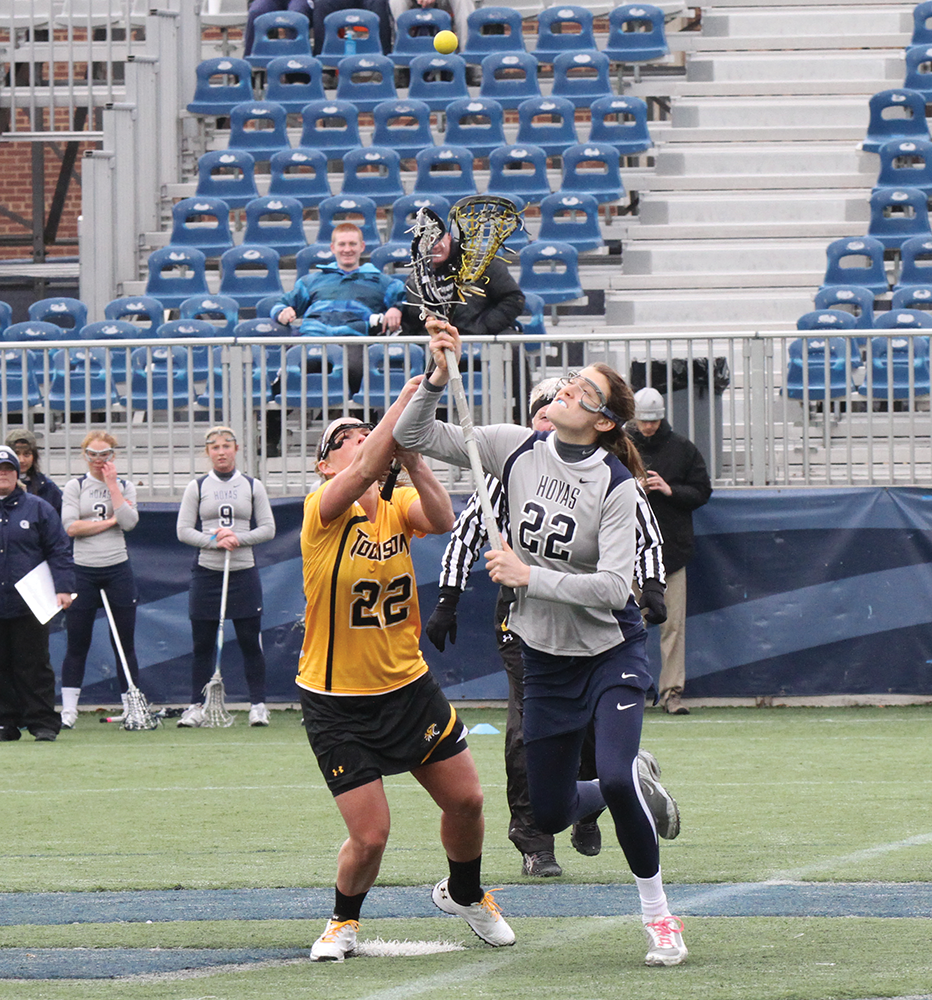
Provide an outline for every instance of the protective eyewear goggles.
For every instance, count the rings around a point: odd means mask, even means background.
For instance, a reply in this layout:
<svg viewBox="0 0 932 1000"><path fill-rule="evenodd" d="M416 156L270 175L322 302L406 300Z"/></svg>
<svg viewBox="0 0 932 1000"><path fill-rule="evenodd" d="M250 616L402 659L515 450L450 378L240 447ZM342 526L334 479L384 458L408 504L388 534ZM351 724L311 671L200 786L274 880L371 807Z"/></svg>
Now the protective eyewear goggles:
<svg viewBox="0 0 932 1000"><path fill-rule="evenodd" d="M106 461L110 460L115 454L114 449L97 450L86 448L85 453L86 457L93 460L98 459Z"/></svg>
<svg viewBox="0 0 932 1000"><path fill-rule="evenodd" d="M348 422L339 425L333 430L321 449L319 460L324 460L330 452L339 450L346 439L348 432L352 430L363 430L370 433L374 428L375 424L368 422Z"/></svg>
<svg viewBox="0 0 932 1000"><path fill-rule="evenodd" d="M576 372L569 372L559 383L558 390L570 386L574 387L580 391L579 400L579 405L588 412L601 415L612 421L620 428L625 422L609 408L606 397L598 385L592 380Z"/></svg>

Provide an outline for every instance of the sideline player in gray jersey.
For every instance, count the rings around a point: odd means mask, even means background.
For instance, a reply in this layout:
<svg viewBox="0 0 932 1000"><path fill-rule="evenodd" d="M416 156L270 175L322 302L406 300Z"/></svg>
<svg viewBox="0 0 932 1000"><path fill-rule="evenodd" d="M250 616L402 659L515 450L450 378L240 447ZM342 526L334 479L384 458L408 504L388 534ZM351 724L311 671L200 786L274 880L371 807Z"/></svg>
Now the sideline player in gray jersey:
<svg viewBox="0 0 932 1000"><path fill-rule="evenodd" d="M491 580L514 589L516 597L508 624L521 640L525 672L524 732L531 806L540 830L556 833L606 805L614 821L615 832L636 881L649 948L644 961L652 966L681 964L687 957L680 920L671 915L663 885L656 828L638 783L637 758L646 696L657 697L646 658L646 630L631 590L635 564L636 478L644 476L638 453L623 427L634 411L633 394L619 374L605 364L593 364L567 378L546 411L555 431L546 435L512 425L476 427L475 436L483 468L503 481L510 512L512 545L485 553ZM435 420L436 406L448 380L445 351L461 352L458 330L442 320L428 320L435 369L424 378L393 433L400 446L464 467L470 466L462 428ZM577 782L581 747L591 720L594 724L598 780Z"/></svg>
<svg viewBox="0 0 932 1000"><path fill-rule="evenodd" d="M563 872L555 857L554 835L538 831L529 802L523 731L524 699L524 667L518 638L506 625L510 605L500 592L495 607L494 632L508 680L509 692L505 742L506 792L510 815L508 837L522 855L524 875L540 877L559 877ZM477 493L473 493L457 520L442 558L439 601L424 629L429 639L442 653L447 638L455 644L457 603L467 584L469 574L488 538ZM661 534L644 491L638 488L635 577L642 594L641 607L648 622L658 624L665 616ZM659 781L660 768L652 754L642 748L638 755L639 782L660 836L671 840L679 834L679 815L676 803ZM547 416L547 408L560 387L561 379L554 377L543 380L532 389L528 403L531 428L547 434L554 429ZM596 816L586 817L573 826L571 841L578 852L592 857L601 851L601 835ZM507 539L510 532L508 507L500 481L488 474L486 484L500 533ZM597 777L593 741L588 735L582 749L579 779L586 780Z"/></svg>
<svg viewBox="0 0 932 1000"><path fill-rule="evenodd" d="M88 433L82 442L81 449L89 471L65 484L62 499L62 523L73 544L77 595L66 613L67 648L62 667L62 727L73 728L77 720L78 704L97 613L103 606L100 590L104 591L110 604L117 632L133 682L138 685L139 671L134 644L137 591L124 534L134 529L138 521L135 487L131 480L118 478L114 459L118 441L112 434L95 430ZM127 684L112 633L110 637L116 659L116 675L125 711Z"/></svg>
<svg viewBox="0 0 932 1000"><path fill-rule="evenodd" d="M182 714L178 727L200 727L205 720L201 694L212 674L219 616L225 552L231 552L226 617L232 620L242 655L251 704L248 723L254 726L268 726L270 719L266 704L266 665L261 639L262 589L252 547L275 537L275 523L269 499L262 483L236 469L238 446L233 430L219 425L207 430L205 451L212 465L210 473L188 483L179 509L176 529L179 540L199 550L193 566L189 605L193 641L191 705Z"/></svg>

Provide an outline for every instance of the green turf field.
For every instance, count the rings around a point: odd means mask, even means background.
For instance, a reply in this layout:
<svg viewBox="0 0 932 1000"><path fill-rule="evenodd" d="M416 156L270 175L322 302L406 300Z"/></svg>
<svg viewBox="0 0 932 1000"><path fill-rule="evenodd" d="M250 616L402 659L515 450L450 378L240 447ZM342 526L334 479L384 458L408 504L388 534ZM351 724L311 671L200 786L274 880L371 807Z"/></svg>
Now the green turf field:
<svg viewBox="0 0 932 1000"><path fill-rule="evenodd" d="M4 890L10 892L293 887L330 886L343 829L294 712L275 713L269 729L250 729L241 717L230 730L178 730L173 724L152 733L128 733L85 716L53 745L24 740L0 745L3 761L0 795ZM656 998L841 998L911 996L932 992L932 960L925 942L932 925L923 918L720 916L687 918L688 964L677 969L646 969L642 933L633 917L600 917L595 910L590 918L516 918L517 947L498 951L482 946L459 921L446 918L363 921L360 938L459 941L464 951L418 957L353 959L338 967L293 960L128 981L80 980L4 982L0 994L8 1000L115 997L215 998L225 1000L257 997L404 998L456 989L479 997L594 999L632 995ZM692 884L783 880L809 882L926 882L932 875L932 707L825 709L703 709L678 719L649 712L642 741L663 766L663 780L680 804L684 830L676 841L662 843L662 863L673 910ZM318 920L235 920L0 926L1 949L88 948L306 948L321 929ZM406 776L387 780L394 829L379 884L422 886L445 875L436 810L416 783ZM523 882L518 854L507 840L501 734L470 737L486 793L487 832L483 879L490 888ZM558 838L557 855L566 872L558 884L631 883L625 862L603 822L606 846L596 859L576 855L565 833ZM502 709L462 709L465 721L505 728ZM533 882L544 899L553 881Z"/></svg>

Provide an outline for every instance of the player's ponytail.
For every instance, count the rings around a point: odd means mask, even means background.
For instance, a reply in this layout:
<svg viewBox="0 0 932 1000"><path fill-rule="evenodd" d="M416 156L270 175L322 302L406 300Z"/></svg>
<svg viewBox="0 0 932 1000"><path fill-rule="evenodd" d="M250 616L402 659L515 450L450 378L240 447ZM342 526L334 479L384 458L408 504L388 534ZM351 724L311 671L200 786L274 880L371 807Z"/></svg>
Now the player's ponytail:
<svg viewBox="0 0 932 1000"><path fill-rule="evenodd" d="M617 456L636 479L643 481L647 476L637 448L630 436L625 432L624 423L634 418L635 403L632 391L621 375L607 364L598 362L591 365L605 377L609 384L608 407L624 421L607 431L600 432L598 440L599 445Z"/></svg>

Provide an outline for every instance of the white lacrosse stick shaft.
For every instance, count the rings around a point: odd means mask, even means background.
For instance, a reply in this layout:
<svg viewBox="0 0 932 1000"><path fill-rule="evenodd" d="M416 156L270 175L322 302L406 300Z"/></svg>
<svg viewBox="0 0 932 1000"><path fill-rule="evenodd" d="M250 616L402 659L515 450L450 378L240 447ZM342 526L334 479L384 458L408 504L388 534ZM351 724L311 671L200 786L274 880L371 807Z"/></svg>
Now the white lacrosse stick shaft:
<svg viewBox="0 0 932 1000"><path fill-rule="evenodd" d="M219 675L224 636L224 623L226 615L226 611L230 566L230 550L226 548L225 552L221 594L221 600L216 647L216 655L214 676Z"/></svg>
<svg viewBox="0 0 932 1000"><path fill-rule="evenodd" d="M101 588L100 593L115 645L117 649L129 690L136 687L132 679L123 647L119 635L108 599L104 590Z"/></svg>

